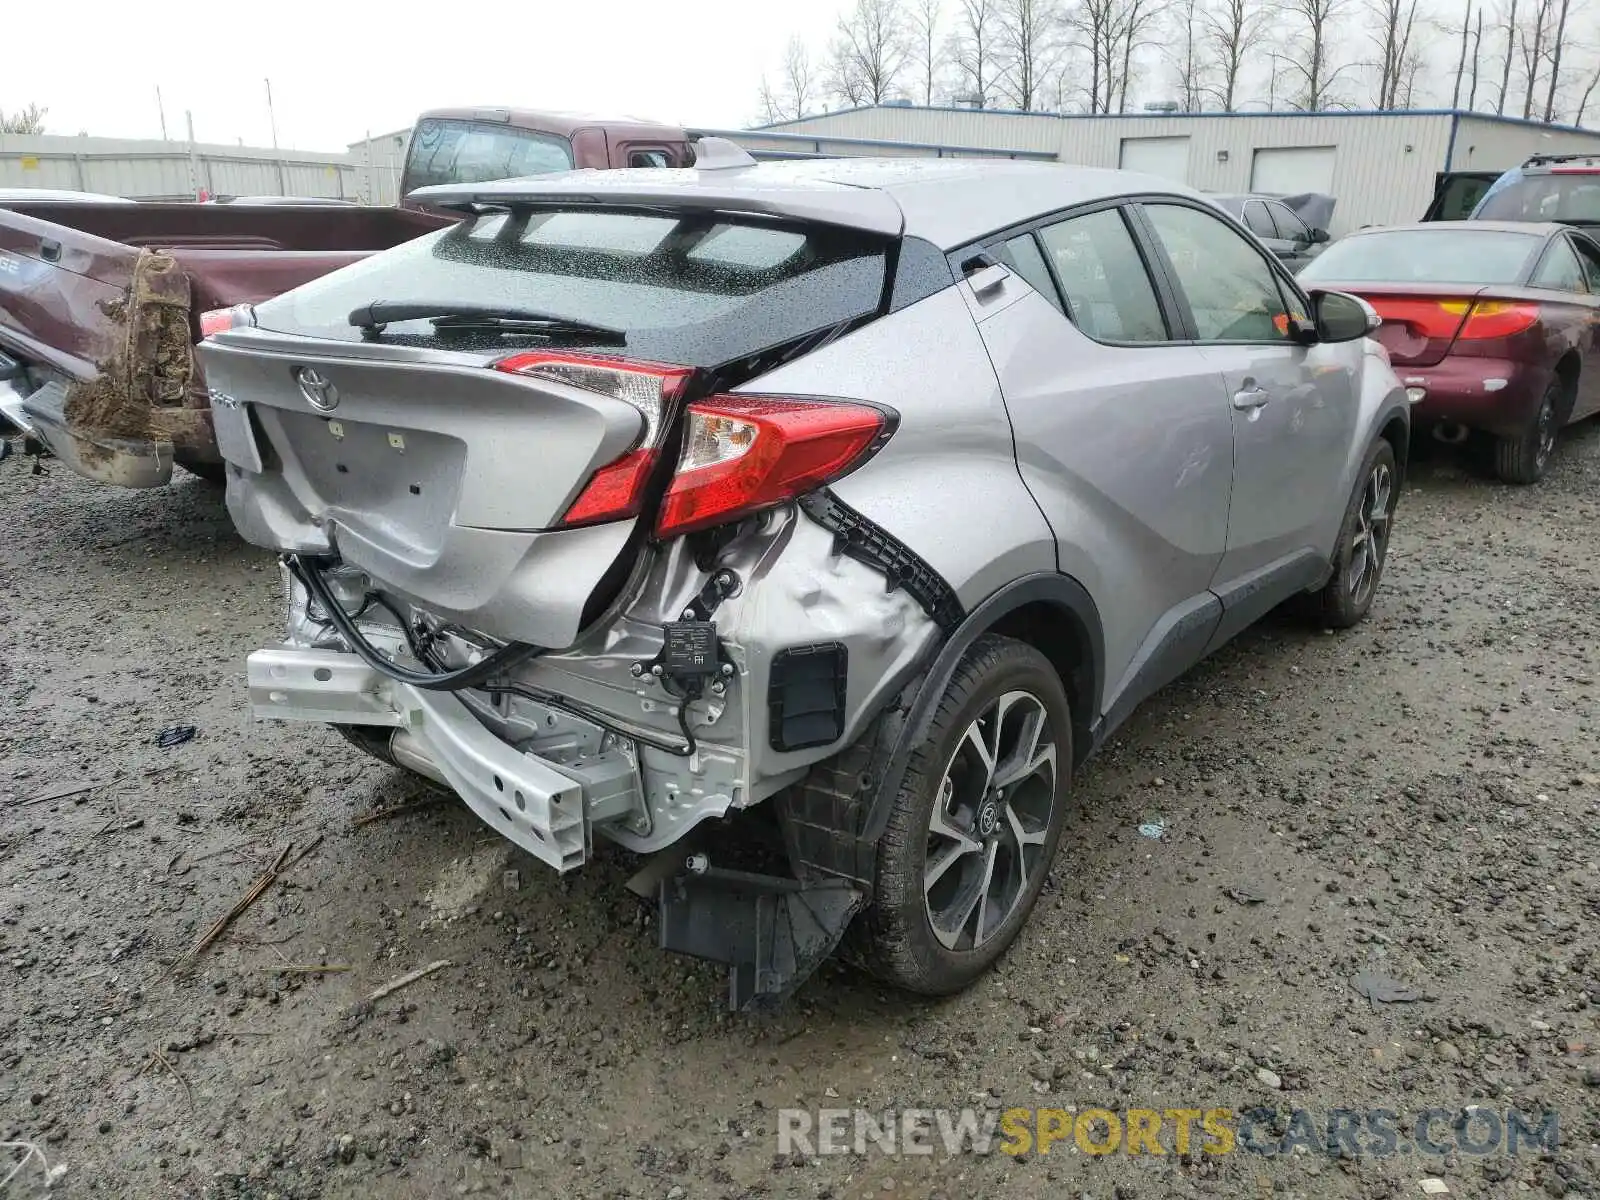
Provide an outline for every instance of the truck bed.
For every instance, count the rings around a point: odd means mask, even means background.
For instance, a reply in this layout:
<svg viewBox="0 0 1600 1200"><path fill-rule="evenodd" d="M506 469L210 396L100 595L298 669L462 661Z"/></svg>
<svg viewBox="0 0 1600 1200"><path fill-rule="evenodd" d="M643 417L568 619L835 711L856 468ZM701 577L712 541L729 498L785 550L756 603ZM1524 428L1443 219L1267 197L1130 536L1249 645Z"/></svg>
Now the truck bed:
<svg viewBox="0 0 1600 1200"><path fill-rule="evenodd" d="M447 218L390 208L161 204L124 205L51 202L0 207L0 354L22 366L0 382L0 411L20 423L63 461L90 478L131 487L166 484L174 462L201 470L220 469L204 382L193 355L201 312L267 298L446 224Z"/></svg>

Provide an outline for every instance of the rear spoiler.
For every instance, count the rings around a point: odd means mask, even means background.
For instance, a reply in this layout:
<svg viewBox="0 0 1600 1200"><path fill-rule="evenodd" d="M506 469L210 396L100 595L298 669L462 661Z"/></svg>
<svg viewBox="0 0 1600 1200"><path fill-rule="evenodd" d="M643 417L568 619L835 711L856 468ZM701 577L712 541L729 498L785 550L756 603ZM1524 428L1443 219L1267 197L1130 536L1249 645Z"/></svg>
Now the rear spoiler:
<svg viewBox="0 0 1600 1200"><path fill-rule="evenodd" d="M887 236L901 235L905 222L898 204L883 190L853 187L785 172L775 164L772 173L753 181L746 173L756 161L731 143L713 148L707 144L721 139L704 138L696 145L701 164L688 170L613 171L581 170L484 183L439 185L413 190L406 199L437 207L468 213L518 207L575 207L662 208L681 211L740 213L842 227Z"/></svg>

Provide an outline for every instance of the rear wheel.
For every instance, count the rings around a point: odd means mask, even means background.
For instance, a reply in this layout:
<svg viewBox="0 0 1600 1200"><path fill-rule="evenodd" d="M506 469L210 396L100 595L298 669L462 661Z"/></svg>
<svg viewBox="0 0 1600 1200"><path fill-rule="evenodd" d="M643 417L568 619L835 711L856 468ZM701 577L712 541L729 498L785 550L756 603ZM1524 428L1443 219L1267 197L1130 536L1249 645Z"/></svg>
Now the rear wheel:
<svg viewBox="0 0 1600 1200"><path fill-rule="evenodd" d="M1013 941L1033 910L1054 857L1067 813L1072 757L1070 711L1061 680L1047 659L1032 646L1007 638L985 635L966 653L945 693L925 743L914 753L878 848L873 902L860 919L855 957L880 978L911 991L933 995L957 992L985 972Z"/></svg>
<svg viewBox="0 0 1600 1200"><path fill-rule="evenodd" d="M1394 511L1398 501L1396 458L1390 442L1380 438L1368 452L1342 523L1332 565L1332 575L1320 593L1315 593L1315 612L1322 623L1331 628L1349 628L1364 619L1370 609L1385 564Z"/></svg>
<svg viewBox="0 0 1600 1200"><path fill-rule="evenodd" d="M1557 439L1565 387L1559 379L1552 379L1528 427L1515 436L1497 438L1495 444L1495 473L1502 482L1515 485L1534 484L1543 477L1553 454Z"/></svg>

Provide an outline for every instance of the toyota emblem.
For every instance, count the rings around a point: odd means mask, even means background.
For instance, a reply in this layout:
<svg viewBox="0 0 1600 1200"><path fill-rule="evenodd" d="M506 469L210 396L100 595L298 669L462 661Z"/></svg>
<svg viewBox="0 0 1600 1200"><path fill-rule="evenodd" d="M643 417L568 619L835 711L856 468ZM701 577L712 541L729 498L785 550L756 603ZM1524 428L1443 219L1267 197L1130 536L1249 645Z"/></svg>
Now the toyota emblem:
<svg viewBox="0 0 1600 1200"><path fill-rule="evenodd" d="M314 367L301 367L296 369L295 376L301 393L311 406L324 412L333 410L339 403L337 390L329 379Z"/></svg>

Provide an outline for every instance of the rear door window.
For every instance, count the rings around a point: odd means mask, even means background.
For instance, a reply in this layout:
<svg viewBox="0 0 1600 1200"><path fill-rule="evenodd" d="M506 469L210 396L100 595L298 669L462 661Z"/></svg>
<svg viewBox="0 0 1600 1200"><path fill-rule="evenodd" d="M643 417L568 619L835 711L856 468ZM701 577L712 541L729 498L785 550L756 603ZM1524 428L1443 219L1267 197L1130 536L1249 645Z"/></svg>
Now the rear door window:
<svg viewBox="0 0 1600 1200"><path fill-rule="evenodd" d="M1300 243L1308 243L1310 239L1309 226L1286 206L1280 203L1270 202L1265 205L1271 215L1277 230L1277 236L1282 239Z"/></svg>
<svg viewBox="0 0 1600 1200"><path fill-rule="evenodd" d="M334 272L256 307L257 323L267 329L341 340L360 339L348 320L353 310L377 300L502 307L623 330L627 341L616 353L685 365L712 366L754 354L848 319L876 313L882 300L889 240L831 227L756 224L713 214L526 209L480 215ZM391 323L381 336L388 342L507 352L552 343L526 335L453 335L443 342L426 320Z"/></svg>
<svg viewBox="0 0 1600 1200"><path fill-rule="evenodd" d="M1256 236L1267 239L1274 239L1280 236L1274 226L1264 202L1252 200L1245 203L1243 207L1244 223Z"/></svg>
<svg viewBox="0 0 1600 1200"><path fill-rule="evenodd" d="M667 150L655 148L631 149L628 155L628 166L632 168L667 168L673 166L672 157Z"/></svg>
<svg viewBox="0 0 1600 1200"><path fill-rule="evenodd" d="M1155 289L1121 210L1113 207L1061 221L1040 231L1068 305L1070 318L1092 339L1113 342L1165 342L1170 337Z"/></svg>
<svg viewBox="0 0 1600 1200"><path fill-rule="evenodd" d="M405 176L407 190L430 185L481 182L569 170L574 162L570 141L565 137L497 124L430 118L419 123L409 148Z"/></svg>
<svg viewBox="0 0 1600 1200"><path fill-rule="evenodd" d="M1574 236L1571 241L1578 254L1589 292L1600 296L1600 246L1585 237Z"/></svg>
<svg viewBox="0 0 1600 1200"><path fill-rule="evenodd" d="M1013 270L1037 292L1061 311L1062 307L1061 299L1039 246L1033 234L1029 233L1011 238L996 247L996 257L1005 265Z"/></svg>
<svg viewBox="0 0 1600 1200"><path fill-rule="evenodd" d="M1554 238L1536 268L1530 281L1533 287L1568 292L1585 293L1587 289L1583 269L1567 238L1559 236Z"/></svg>

